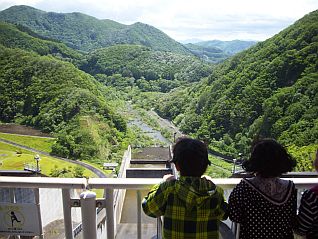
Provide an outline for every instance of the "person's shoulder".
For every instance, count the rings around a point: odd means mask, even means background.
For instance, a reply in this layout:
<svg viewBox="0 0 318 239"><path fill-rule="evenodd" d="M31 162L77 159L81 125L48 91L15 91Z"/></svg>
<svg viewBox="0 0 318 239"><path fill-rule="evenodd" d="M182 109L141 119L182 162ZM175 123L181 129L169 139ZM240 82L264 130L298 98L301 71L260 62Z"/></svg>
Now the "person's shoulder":
<svg viewBox="0 0 318 239"><path fill-rule="evenodd" d="M302 196L303 199L306 200L317 200L318 202L318 185L314 187L309 189L305 190Z"/></svg>
<svg viewBox="0 0 318 239"><path fill-rule="evenodd" d="M249 185L248 187L249 183L247 179L244 178L234 187L232 192L238 193L236 192L241 192L245 191L245 189L249 187Z"/></svg>
<svg viewBox="0 0 318 239"><path fill-rule="evenodd" d="M283 185L287 187L289 187L293 190L297 190L296 187L295 183L291 180L279 178L279 182Z"/></svg>
<svg viewBox="0 0 318 239"><path fill-rule="evenodd" d="M243 188L249 185L250 184L252 183L249 182L251 178L242 178L240 182L236 185L236 187L241 188Z"/></svg>
<svg viewBox="0 0 318 239"><path fill-rule="evenodd" d="M318 185L317 185L313 187L309 190L311 191L317 195L318 197Z"/></svg>
<svg viewBox="0 0 318 239"><path fill-rule="evenodd" d="M215 190L214 188L215 192L216 192L221 195L225 194L224 193L224 192L223 188L219 186L214 184L215 186Z"/></svg>
<svg viewBox="0 0 318 239"><path fill-rule="evenodd" d="M160 188L165 189L173 189L175 186L178 180L177 179L173 179L173 180L162 181L159 185Z"/></svg>

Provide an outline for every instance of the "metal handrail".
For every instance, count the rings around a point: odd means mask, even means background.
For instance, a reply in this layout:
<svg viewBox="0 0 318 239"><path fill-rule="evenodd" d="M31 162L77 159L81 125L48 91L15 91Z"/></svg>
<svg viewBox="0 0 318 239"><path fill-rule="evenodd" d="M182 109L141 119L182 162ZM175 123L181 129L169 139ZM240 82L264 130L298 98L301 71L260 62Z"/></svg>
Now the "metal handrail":
<svg viewBox="0 0 318 239"><path fill-rule="evenodd" d="M0 188L47 188L70 189L84 189L86 188L88 183L87 179L83 178L69 178L35 177L19 177L1 176L0 179Z"/></svg>
<svg viewBox="0 0 318 239"><path fill-rule="evenodd" d="M0 177L0 188L55 188L62 189L63 195L63 204L65 227L65 234L67 239L73 238L73 234L71 222L71 215L70 210L71 210L69 189L105 189L107 198L113 198L114 189L134 189L141 190L150 188L155 184L160 183L162 179L154 178L128 178L130 179L122 178L92 178L87 180L83 178L59 178L25 177ZM113 200L104 200L105 202L108 217L107 222L107 238L111 239L115 238L114 223L114 204ZM311 187L318 184L318 178L287 178L293 181L298 189L310 188ZM242 180L238 178L228 178L226 179L213 179L213 182L226 190L232 189ZM96 215L96 211L92 211L92 216Z"/></svg>

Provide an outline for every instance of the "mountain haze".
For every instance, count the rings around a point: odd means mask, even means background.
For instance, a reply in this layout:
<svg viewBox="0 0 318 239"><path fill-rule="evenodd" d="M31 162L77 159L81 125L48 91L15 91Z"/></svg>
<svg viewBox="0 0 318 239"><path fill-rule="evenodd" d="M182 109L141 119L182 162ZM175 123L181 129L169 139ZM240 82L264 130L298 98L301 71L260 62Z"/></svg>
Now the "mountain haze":
<svg viewBox="0 0 318 239"><path fill-rule="evenodd" d="M254 41L245 41L237 40L227 41L214 40L210 41L204 41L193 43L184 44L191 52L201 58L206 60L210 62L217 63L222 61L236 54L237 53L247 49L252 46L256 44L256 42Z"/></svg>
<svg viewBox="0 0 318 239"><path fill-rule="evenodd" d="M228 54L235 54L248 48L256 44L258 42L254 41L244 41L240 40L224 41L216 40L212 40L210 41L204 41L195 43L195 45L201 46L204 47L209 47L221 49L224 52Z"/></svg>
<svg viewBox="0 0 318 239"><path fill-rule="evenodd" d="M78 12L70 13L64 13L46 12L27 6L14 6L0 12L0 20L22 25L43 36L59 40L71 47L78 50L87 51L118 44L136 44L146 46L156 50L175 52L183 54L192 54L183 45L177 42L161 31L149 25L137 22L131 25L126 25L110 20L101 20Z"/></svg>

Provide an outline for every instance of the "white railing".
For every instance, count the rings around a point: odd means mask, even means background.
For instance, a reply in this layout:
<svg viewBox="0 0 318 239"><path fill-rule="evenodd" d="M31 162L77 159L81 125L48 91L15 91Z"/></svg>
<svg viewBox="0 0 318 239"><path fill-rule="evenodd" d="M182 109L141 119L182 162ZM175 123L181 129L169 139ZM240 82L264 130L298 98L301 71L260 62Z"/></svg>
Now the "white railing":
<svg viewBox="0 0 318 239"><path fill-rule="evenodd" d="M114 197L113 196L114 204L114 220L115 222L114 227L114 231L116 231L117 225L118 225L120 220L124 202L125 197L126 193L126 190L118 190L118 189L113 191ZM118 174L118 178L126 178L126 169L129 168L131 159L132 152L131 150L131 146L129 145L123 156L123 157L120 169ZM112 192L105 190L106 193L111 194Z"/></svg>
<svg viewBox="0 0 318 239"><path fill-rule="evenodd" d="M119 189L128 189L143 190L148 189L161 181L161 179L131 178L127 179L123 178L93 178L86 180L87 179L65 178L52 178L30 177L0 177L0 188L32 188L36 189L43 188L53 188L62 189L63 207L64 215L65 237L67 239L73 239L73 234L71 208L80 205L82 209L82 211L86 209L85 220L82 220L83 224L83 235L87 235L84 230L91 230L92 226L96 228L96 210L87 211L88 204L91 209L91 203L86 203L85 198L77 199L72 199L70 195L70 190L77 189L82 189L84 193L88 189L105 189L105 198L96 200L96 205L100 207L106 207L107 222L107 239L114 239L116 234L115 229L114 206L114 201L112 200L114 197L114 190ZM318 178L289 178L289 180L293 180L299 190L307 189L318 183ZM213 179L214 183L220 186L225 190L229 191L241 180L237 178L231 178L227 179ZM138 238L141 238L141 225L139 220L137 224L137 232ZM139 196L137 202L139 210L140 208L141 198ZM141 209L138 213L137 217L140 218ZM90 235L89 239L94 239Z"/></svg>

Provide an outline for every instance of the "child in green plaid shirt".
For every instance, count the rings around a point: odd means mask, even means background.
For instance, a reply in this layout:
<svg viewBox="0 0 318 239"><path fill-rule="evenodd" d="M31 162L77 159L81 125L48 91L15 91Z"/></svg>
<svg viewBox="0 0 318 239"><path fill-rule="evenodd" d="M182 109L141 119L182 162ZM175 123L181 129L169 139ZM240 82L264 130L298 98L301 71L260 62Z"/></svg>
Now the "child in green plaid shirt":
<svg viewBox="0 0 318 239"><path fill-rule="evenodd" d="M208 159L208 154L206 145L198 140L187 138L182 138L175 145L173 151L173 157L172 161L175 165L177 170L180 171L180 178L175 179L173 175L167 175L163 176L164 182L154 186L143 200L142 204L143 210L148 216L155 217L163 216L163 238L184 239L190 239L219 238L219 221L227 219L227 204L224 198L222 189L214 184L208 177L202 176L210 162Z"/></svg>

